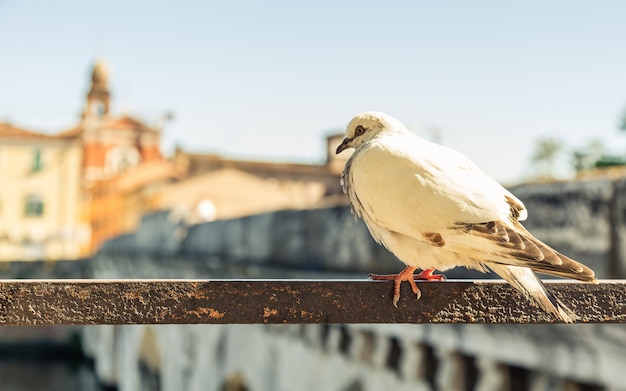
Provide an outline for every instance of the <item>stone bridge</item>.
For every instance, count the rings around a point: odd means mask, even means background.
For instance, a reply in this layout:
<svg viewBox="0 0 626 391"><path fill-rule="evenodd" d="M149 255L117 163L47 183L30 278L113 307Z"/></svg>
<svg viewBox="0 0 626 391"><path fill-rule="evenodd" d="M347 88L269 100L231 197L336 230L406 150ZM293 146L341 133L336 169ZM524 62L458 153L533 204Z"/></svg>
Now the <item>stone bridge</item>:
<svg viewBox="0 0 626 391"><path fill-rule="evenodd" d="M621 372L626 366L626 330L620 325L376 325L361 324L355 325L234 325L102 326L85 328L86 351L94 357L100 380L124 390L151 389L179 391L212 390L329 390L346 391L391 389L398 390L526 390L541 391L626 390L626 382ZM174 217L166 212L145 217L138 232L108 242L91 263L95 278L324 278L363 277L370 272L397 272L402 265L371 239L365 227L343 206L314 210L290 210L193 226L186 224L184 216ZM545 241L594 268L600 278L623 278L626 270L626 212L625 181L600 180L524 186L512 189L526 204L530 212L527 227ZM453 278L485 276L460 269L446 273Z"/></svg>

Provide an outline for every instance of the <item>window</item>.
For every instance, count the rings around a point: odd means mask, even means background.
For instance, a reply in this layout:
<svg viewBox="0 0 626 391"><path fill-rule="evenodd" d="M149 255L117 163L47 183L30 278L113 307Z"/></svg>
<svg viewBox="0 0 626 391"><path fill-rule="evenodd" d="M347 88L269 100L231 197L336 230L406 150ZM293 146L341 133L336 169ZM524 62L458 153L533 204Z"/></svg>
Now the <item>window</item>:
<svg viewBox="0 0 626 391"><path fill-rule="evenodd" d="M106 154L106 169L108 175L117 175L137 166L140 162L141 158L137 148L130 146L117 146Z"/></svg>
<svg viewBox="0 0 626 391"><path fill-rule="evenodd" d="M27 196L25 201L24 216L27 217L39 217L43 216L44 212L44 205L43 201L41 197L37 195L32 194Z"/></svg>
<svg viewBox="0 0 626 391"><path fill-rule="evenodd" d="M32 167L31 171L33 172L37 172L42 170L43 168L42 153L41 149L36 149L33 154Z"/></svg>

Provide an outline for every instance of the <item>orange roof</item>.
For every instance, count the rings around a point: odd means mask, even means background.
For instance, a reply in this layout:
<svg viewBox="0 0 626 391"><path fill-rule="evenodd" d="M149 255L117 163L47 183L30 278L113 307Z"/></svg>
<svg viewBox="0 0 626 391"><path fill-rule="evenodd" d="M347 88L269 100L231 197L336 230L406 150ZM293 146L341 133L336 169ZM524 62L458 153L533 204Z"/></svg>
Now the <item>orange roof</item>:
<svg viewBox="0 0 626 391"><path fill-rule="evenodd" d="M120 117L112 118L108 121L104 122L104 126L113 129L125 129L132 128L130 129L138 128L143 131L159 132L157 130L147 125L143 122L137 119L133 118L129 116Z"/></svg>
<svg viewBox="0 0 626 391"><path fill-rule="evenodd" d="M96 184L96 189L100 190L119 191L125 192L130 191L155 183L166 180L172 180L181 179L185 174L171 163L167 161L152 161L141 163L136 167L117 176Z"/></svg>
<svg viewBox="0 0 626 391"><path fill-rule="evenodd" d="M57 138L65 139L78 137L81 133L82 132L82 128L78 126L73 128L72 128L57 134L54 136Z"/></svg>
<svg viewBox="0 0 626 391"><path fill-rule="evenodd" d="M20 128L15 127L8 123L0 123L0 138L8 138L31 139L54 139L55 136L30 131Z"/></svg>
<svg viewBox="0 0 626 391"><path fill-rule="evenodd" d="M116 117L104 118L98 123L98 127L115 130L135 129L139 128L142 132L159 132L159 131L134 118L127 116L123 116L121 117ZM79 125L59 133L54 137L61 138L72 138L80 136L80 135L83 130L83 125Z"/></svg>

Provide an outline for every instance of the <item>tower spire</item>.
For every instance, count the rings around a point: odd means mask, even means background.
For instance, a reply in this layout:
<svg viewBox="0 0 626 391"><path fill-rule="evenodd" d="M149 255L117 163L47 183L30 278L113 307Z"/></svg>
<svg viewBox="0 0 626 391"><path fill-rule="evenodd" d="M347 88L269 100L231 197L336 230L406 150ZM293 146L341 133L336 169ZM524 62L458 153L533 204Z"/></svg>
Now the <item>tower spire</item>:
<svg viewBox="0 0 626 391"><path fill-rule="evenodd" d="M91 77L91 85L87 97L86 105L83 113L83 117L94 116L101 117L109 115L110 101L110 93L108 85L108 68L103 60L99 59L94 64Z"/></svg>

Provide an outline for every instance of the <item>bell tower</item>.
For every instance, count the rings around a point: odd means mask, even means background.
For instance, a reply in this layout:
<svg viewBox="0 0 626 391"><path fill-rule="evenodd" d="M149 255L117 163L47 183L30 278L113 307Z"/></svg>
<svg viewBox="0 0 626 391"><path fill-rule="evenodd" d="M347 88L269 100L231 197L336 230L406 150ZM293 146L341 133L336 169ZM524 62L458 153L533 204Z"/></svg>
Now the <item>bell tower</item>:
<svg viewBox="0 0 626 391"><path fill-rule="evenodd" d="M90 117L104 117L109 115L110 93L108 85L108 70L106 64L101 60L97 60L94 65L91 78L91 85L87 96L87 100L85 108L83 112L83 118Z"/></svg>

